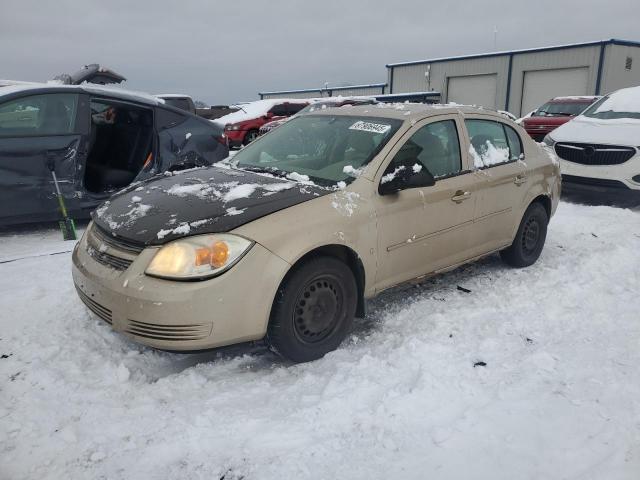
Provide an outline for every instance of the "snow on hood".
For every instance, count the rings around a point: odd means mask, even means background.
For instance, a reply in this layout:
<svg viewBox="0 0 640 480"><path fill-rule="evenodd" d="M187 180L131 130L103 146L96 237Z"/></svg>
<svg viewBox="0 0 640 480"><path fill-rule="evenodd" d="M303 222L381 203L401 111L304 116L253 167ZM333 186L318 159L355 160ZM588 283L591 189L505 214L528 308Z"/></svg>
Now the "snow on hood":
<svg viewBox="0 0 640 480"><path fill-rule="evenodd" d="M287 99L279 98L277 99L273 99L261 100L240 105L238 105L241 109L232 113L223 116L211 121L223 127L228 124L232 124L264 116L274 105L286 102L289 103L298 103L307 104L310 102L305 99Z"/></svg>
<svg viewBox="0 0 640 480"><path fill-rule="evenodd" d="M111 235L140 244L157 245L188 235L227 232L241 225L283 209L334 192L333 189L319 187L307 182L301 182L245 171L213 166L175 175L159 176L126 189L115 195L92 214L94 222Z"/></svg>
<svg viewBox="0 0 640 480"><path fill-rule="evenodd" d="M640 145L640 120L634 119L609 119L607 120L591 118L581 115L552 131L549 137L558 142L568 142L602 144L623 145L636 147Z"/></svg>

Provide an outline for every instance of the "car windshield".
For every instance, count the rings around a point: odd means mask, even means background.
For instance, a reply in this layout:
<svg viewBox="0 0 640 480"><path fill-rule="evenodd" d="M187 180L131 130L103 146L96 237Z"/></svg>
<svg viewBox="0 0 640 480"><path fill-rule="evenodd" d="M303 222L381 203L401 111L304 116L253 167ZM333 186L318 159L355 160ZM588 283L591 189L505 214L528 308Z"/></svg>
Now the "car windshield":
<svg viewBox="0 0 640 480"><path fill-rule="evenodd" d="M619 119L623 118L640 119L640 94L630 95L629 91L635 89L625 89L604 97L592 105L588 109L584 111L583 115L587 117L599 119Z"/></svg>
<svg viewBox="0 0 640 480"><path fill-rule="evenodd" d="M580 114L584 109L588 107L589 103L585 102L548 102L539 108L532 116L572 116Z"/></svg>
<svg viewBox="0 0 640 480"><path fill-rule="evenodd" d="M398 129L402 121L395 119L347 116L311 115L295 118L252 143L236 154L232 162L237 168L254 171L260 171L300 179L308 178L319 185L332 186L340 182L349 183L355 178L362 167L369 163Z"/></svg>

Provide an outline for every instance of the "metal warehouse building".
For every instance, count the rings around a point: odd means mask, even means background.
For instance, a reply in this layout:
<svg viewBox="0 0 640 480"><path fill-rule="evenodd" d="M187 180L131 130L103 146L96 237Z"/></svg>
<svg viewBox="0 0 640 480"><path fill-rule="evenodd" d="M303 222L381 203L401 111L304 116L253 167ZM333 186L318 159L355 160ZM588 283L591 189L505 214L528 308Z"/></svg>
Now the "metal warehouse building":
<svg viewBox="0 0 640 480"><path fill-rule="evenodd" d="M311 98L339 96L368 96L385 94L387 84L383 83L376 83L378 84L355 85L336 87L328 87L316 89L310 89L292 90L268 92L259 92L260 99L285 98Z"/></svg>
<svg viewBox="0 0 640 480"><path fill-rule="evenodd" d="M421 90L440 91L442 102L451 102L480 105L491 108L507 110L520 117L555 96L604 94L624 87L640 85L640 42L613 39L603 41L530 49L387 64L389 92L394 94Z"/></svg>

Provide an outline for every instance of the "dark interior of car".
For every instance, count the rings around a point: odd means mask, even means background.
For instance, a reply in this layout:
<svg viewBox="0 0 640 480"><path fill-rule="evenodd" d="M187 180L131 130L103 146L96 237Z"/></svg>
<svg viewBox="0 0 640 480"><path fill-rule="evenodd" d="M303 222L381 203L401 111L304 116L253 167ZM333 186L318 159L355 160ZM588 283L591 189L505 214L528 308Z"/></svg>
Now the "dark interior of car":
<svg viewBox="0 0 640 480"><path fill-rule="evenodd" d="M153 143L153 116L151 110L128 105L114 104L103 102L91 101L91 130L84 182L86 190L96 193L109 191L121 188L132 182L152 155Z"/></svg>

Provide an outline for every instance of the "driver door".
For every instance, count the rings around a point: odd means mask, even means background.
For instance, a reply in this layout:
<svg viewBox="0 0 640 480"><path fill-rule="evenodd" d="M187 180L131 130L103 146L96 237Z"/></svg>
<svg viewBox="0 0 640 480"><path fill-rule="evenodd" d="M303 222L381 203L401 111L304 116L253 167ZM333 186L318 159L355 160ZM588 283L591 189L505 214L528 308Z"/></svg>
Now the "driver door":
<svg viewBox="0 0 640 480"><path fill-rule="evenodd" d="M396 193L385 195L375 195L378 235L378 262L376 289L382 290L400 283L432 273L466 260L470 252L476 196L476 180L470 171L466 155L461 155L461 138L465 129L456 115L442 115L419 123L407 132L390 153L388 159L376 176L376 186L404 164L416 169L427 168L434 178L436 183L430 187L404 189Z"/></svg>

